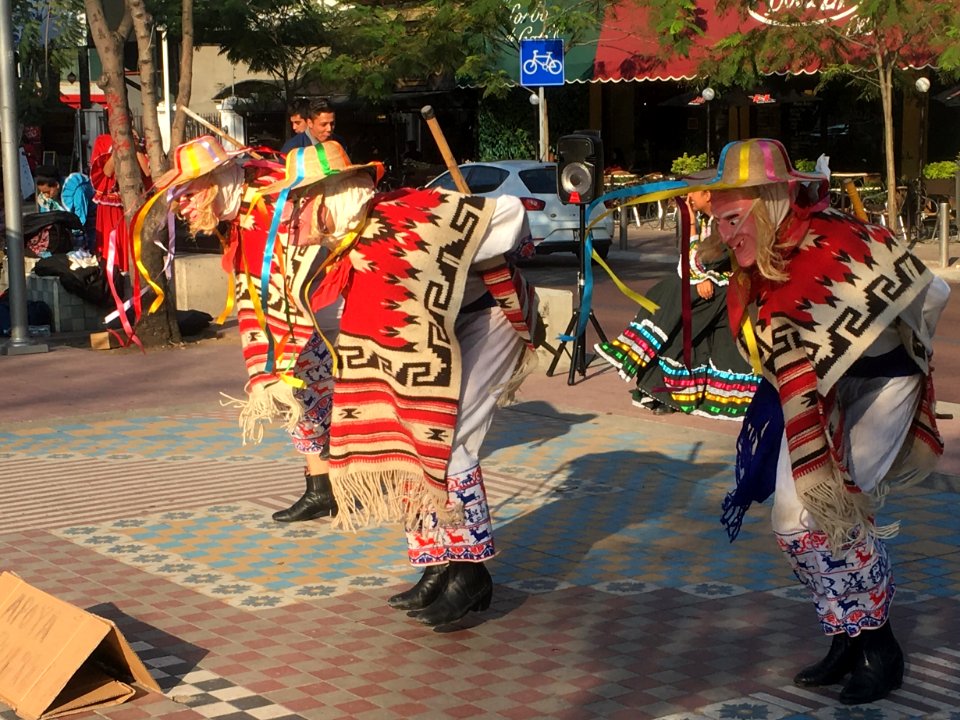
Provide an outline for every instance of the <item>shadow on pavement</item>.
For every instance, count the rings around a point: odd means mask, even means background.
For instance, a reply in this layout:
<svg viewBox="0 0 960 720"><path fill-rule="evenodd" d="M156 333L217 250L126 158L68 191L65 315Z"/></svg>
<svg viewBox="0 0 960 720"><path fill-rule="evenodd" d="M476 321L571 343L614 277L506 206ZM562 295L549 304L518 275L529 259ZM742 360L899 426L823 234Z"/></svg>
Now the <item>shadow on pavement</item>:
<svg viewBox="0 0 960 720"><path fill-rule="evenodd" d="M156 669L161 670L160 677L154 676L162 691L166 694L181 684L186 675L197 668L209 651L170 634L152 625L125 613L113 603L109 602L86 608L87 612L113 621L128 639L135 638L138 643L149 644L152 648L136 647L136 653L150 670Z"/></svg>

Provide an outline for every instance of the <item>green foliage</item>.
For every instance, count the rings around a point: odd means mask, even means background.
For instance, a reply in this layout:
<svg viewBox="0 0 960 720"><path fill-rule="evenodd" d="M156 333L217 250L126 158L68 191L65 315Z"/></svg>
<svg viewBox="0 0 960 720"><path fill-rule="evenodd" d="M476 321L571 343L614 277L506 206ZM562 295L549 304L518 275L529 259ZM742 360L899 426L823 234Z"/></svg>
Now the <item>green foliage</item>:
<svg viewBox="0 0 960 720"><path fill-rule="evenodd" d="M83 10L82 0L17 0L12 7L12 24L20 33L17 47L19 64L18 68L17 103L20 120L27 124L41 123L45 113L58 107L59 91L59 80L66 68L76 65L77 49L84 37L84 28L79 18Z"/></svg>
<svg viewBox="0 0 960 720"><path fill-rule="evenodd" d="M816 162L813 160L802 158L794 161L794 165L795 169L801 172L813 172L816 167Z"/></svg>
<svg viewBox="0 0 960 720"><path fill-rule="evenodd" d="M529 102L529 90L514 87L499 96L485 96L480 102L478 141L479 160L489 161L505 159L535 159L539 148L538 109ZM546 88L548 111L550 145L555 148L557 138L588 127L589 87L581 84L569 84L562 87Z"/></svg>
<svg viewBox="0 0 960 720"><path fill-rule="evenodd" d="M536 109L527 101L529 93L524 90L514 89L503 99L488 98L481 101L479 112L478 160L491 161L509 159L536 159L539 140Z"/></svg>
<svg viewBox="0 0 960 720"><path fill-rule="evenodd" d="M385 98L398 89L436 90L461 85L483 86L485 96L505 97L516 78L498 64L502 51L519 46L515 34L515 16L549 17L547 36L563 37L570 47L590 40L590 32L595 34L606 9L606 0L516 0L507 4L499 0L392 0L388 2L320 3L309 0L197 0L197 42L214 42L231 61L242 61L277 78L294 93L304 88L329 94L337 92L375 101ZM175 0L150 0L172 23Z"/></svg>
<svg viewBox="0 0 960 720"><path fill-rule="evenodd" d="M495 66L490 48L502 42L510 27L510 6L493 0L474 0L465 3L448 0L427 0L427 2L403 2L380 5L337 5L331 16L332 31L324 58L313 61L311 68L322 85L368 100L382 99L400 88L434 90L452 87L457 84L487 84L501 97L506 90L508 80Z"/></svg>
<svg viewBox="0 0 960 720"><path fill-rule="evenodd" d="M278 94L288 98L297 95L316 76L315 63L327 56L327 50L335 41L339 14L320 3L304 0L208 0L197 4L195 11L196 36L198 44L215 44L232 63L246 63L252 71L269 73L280 85Z"/></svg>
<svg viewBox="0 0 960 720"><path fill-rule="evenodd" d="M854 79L861 90L879 87L877 73L884 67L895 68L898 77L901 67L934 64L943 72L960 72L960 5L953 0L925 0L921 2L898 0L861 0L856 5L856 13L844 24L804 22L815 3L781 3L777 15L778 23L731 34L712 47L700 67L700 74L710 78L713 87L754 86L766 74L788 70L797 71L812 64L821 67L823 81L841 75ZM708 4L694 0L640 0L653 11L654 25L665 55L687 55L701 31L697 24L698 8ZM718 0L710 5L719 14L734 14L745 20L749 11L769 4L757 1ZM936 48L937 58L924 55L926 48Z"/></svg>
<svg viewBox="0 0 960 720"><path fill-rule="evenodd" d="M707 168L708 164L706 153L691 156L684 152L684 154L674 159L671 165L671 173L676 176L681 177Z"/></svg>
<svg viewBox="0 0 960 720"><path fill-rule="evenodd" d="M960 168L957 161L949 160L947 161L940 161L928 163L923 168L923 177L927 179L953 179Z"/></svg>

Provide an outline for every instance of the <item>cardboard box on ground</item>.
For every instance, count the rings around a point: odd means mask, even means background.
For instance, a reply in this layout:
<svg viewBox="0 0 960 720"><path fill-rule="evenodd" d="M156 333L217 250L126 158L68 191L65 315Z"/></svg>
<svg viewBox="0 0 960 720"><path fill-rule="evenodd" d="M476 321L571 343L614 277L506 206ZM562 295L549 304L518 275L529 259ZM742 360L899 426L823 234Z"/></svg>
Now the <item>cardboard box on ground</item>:
<svg viewBox="0 0 960 720"><path fill-rule="evenodd" d="M0 701L10 706L19 716L28 720L47 719L122 703L136 696L134 683L147 690L160 692L160 688L114 623L83 610L33 587L13 573L0 573Z"/></svg>

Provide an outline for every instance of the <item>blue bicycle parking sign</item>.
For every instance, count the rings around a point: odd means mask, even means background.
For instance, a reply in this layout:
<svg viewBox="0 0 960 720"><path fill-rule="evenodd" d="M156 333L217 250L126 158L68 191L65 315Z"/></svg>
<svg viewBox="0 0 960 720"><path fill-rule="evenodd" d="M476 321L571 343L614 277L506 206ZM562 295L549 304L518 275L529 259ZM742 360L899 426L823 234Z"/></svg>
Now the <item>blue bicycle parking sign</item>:
<svg viewBox="0 0 960 720"><path fill-rule="evenodd" d="M523 39L520 45L520 85L529 87L546 86L562 86L564 82L564 66L563 39Z"/></svg>

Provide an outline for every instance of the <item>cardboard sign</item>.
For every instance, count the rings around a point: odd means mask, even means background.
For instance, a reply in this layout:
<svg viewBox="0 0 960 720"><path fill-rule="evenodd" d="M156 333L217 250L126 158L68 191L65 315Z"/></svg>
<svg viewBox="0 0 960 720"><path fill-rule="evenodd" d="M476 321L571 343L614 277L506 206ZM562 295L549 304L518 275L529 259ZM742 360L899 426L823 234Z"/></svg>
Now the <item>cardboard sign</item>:
<svg viewBox="0 0 960 720"><path fill-rule="evenodd" d="M0 701L10 706L19 716L28 720L52 718L125 702L135 696L136 691L129 683L135 683L149 690L160 692L160 688L114 624L33 587L12 573L5 572L0 575Z"/></svg>

